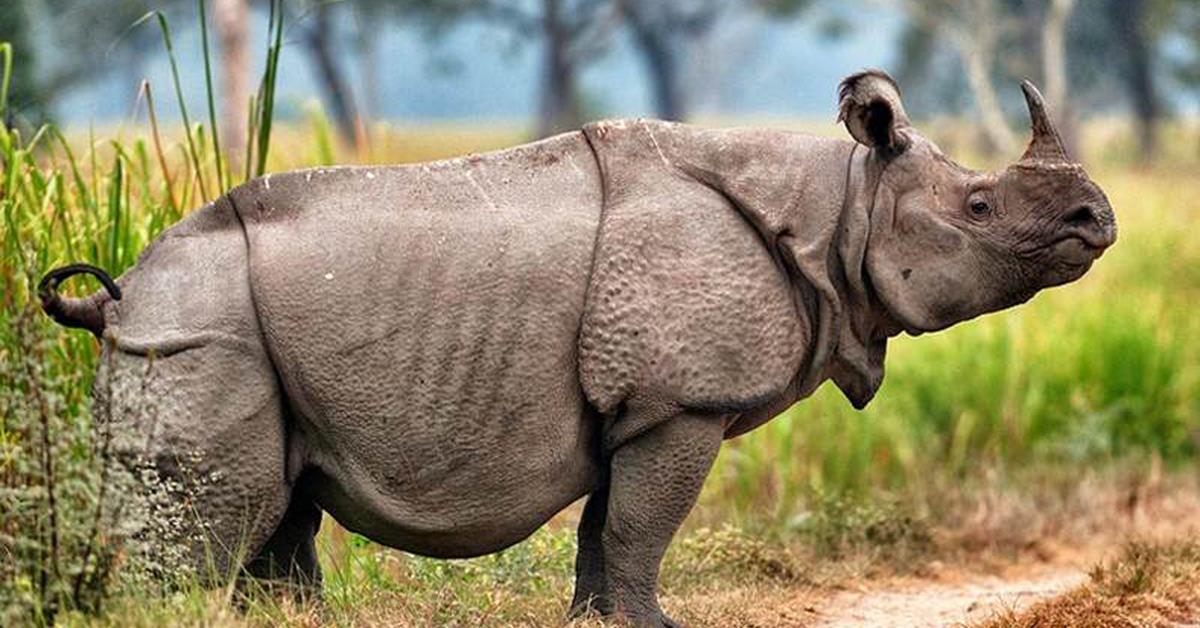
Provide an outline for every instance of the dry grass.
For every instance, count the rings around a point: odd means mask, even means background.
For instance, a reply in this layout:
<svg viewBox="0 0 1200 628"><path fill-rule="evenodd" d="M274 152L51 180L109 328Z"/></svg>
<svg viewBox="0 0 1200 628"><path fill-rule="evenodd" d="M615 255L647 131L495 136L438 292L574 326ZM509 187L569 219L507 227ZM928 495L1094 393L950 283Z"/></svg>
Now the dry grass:
<svg viewBox="0 0 1200 628"><path fill-rule="evenodd" d="M1049 626L1079 628L1100 628L1195 625L1200 622L1200 542L1189 540L1170 543L1132 542L1126 545L1120 556L1095 567L1090 574L1089 582L1063 595L1035 604L1021 612L1007 611L980 624L977 628L1029 628Z"/></svg>
<svg viewBox="0 0 1200 628"><path fill-rule="evenodd" d="M937 582L930 594L987 576L1018 580L1047 569L1084 568L1129 538L1149 539L1097 569L1092 588L1062 599L1060 612L1095 613L1120 603L1128 610L1174 618L1194 607L1200 544L1171 544L1170 539L1186 538L1200 515L1200 491L1195 474L1146 474L1138 479L1131 473L1093 476L1071 489L1049 483L1021 490L993 488L983 497L962 496L952 501L965 510L914 519L902 509L880 509L878 499L860 502L826 499L805 526L789 531L729 524L705 528L691 522L668 551L661 583L662 604L673 617L691 626L798 626L829 618L829 602L845 590L907 588ZM318 542L326 579L323 603L306 605L254 595L234 610L228 590L187 589L161 599L132 594L115 597L101 617L70 616L65 625L126 626L176 625L238 627L277 626L563 626L572 584L576 509L570 509L526 542L498 554L460 562L424 559L370 543L327 520ZM986 627L1036 625L1014 622L1024 615L1009 612ZM597 628L610 624L593 619L566 624L574 628ZM1033 503L1042 510L1033 518Z"/></svg>

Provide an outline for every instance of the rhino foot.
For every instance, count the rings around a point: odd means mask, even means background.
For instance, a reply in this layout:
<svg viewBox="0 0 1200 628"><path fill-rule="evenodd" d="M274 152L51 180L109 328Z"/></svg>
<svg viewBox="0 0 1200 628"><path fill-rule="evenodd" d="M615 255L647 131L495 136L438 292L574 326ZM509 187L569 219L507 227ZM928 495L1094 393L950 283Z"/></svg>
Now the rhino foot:
<svg viewBox="0 0 1200 628"><path fill-rule="evenodd" d="M608 493L607 480L602 480L600 486L594 490L588 498L582 513L577 532L577 544L575 592L570 609L569 618L577 618L597 614L603 616L610 615L613 609L607 594L602 541L602 534L607 513Z"/></svg>

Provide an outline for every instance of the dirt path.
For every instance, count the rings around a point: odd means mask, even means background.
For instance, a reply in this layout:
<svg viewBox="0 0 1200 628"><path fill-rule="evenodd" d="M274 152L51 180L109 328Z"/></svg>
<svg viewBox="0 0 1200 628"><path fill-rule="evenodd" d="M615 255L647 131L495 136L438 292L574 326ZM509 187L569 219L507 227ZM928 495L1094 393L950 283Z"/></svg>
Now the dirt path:
<svg viewBox="0 0 1200 628"><path fill-rule="evenodd" d="M1062 593L1084 582L1087 576L1078 569L1057 568L1052 570L1013 579L1004 579L995 576L967 578L955 583L932 583L925 581L895 584L857 591L842 592L815 608L815 626L830 627L869 627L886 626L904 628L954 626L986 618L996 611L1008 608L1021 608L1035 601Z"/></svg>

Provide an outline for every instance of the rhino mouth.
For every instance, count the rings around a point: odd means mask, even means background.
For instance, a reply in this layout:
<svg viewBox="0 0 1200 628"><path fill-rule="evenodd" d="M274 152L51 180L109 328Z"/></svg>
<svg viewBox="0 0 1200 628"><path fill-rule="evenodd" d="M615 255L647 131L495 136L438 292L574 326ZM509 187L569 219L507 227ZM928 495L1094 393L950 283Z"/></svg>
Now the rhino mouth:
<svg viewBox="0 0 1200 628"><path fill-rule="evenodd" d="M1087 232L1071 231L1043 244L1025 250L1019 254L1023 257L1035 259L1039 257L1052 259L1055 266L1086 266L1102 256L1112 243L1112 238L1106 234L1096 234Z"/></svg>
<svg viewBox="0 0 1200 628"><path fill-rule="evenodd" d="M1093 264L1104 252L1109 247L1105 244L1099 244L1079 235L1072 234L1059 239L1044 247L1041 252L1047 255L1049 263L1043 276L1043 287L1054 287L1075 281L1087 273Z"/></svg>
<svg viewBox="0 0 1200 628"><path fill-rule="evenodd" d="M1061 238L1052 243L1049 247L1053 252L1054 256L1063 266L1085 266L1090 264L1101 256L1108 247L1107 243L1102 242L1099 238L1086 236L1078 234L1072 234Z"/></svg>

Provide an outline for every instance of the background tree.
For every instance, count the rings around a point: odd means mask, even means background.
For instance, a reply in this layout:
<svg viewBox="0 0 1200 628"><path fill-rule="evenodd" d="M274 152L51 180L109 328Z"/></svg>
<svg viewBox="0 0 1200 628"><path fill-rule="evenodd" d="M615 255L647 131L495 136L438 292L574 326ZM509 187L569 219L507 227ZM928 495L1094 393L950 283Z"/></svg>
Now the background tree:
<svg viewBox="0 0 1200 628"><path fill-rule="evenodd" d="M1159 97L1155 67L1154 32L1151 21L1150 3L1145 0L1106 0L1105 9L1119 54L1116 66L1117 72L1124 85L1124 92L1130 103L1137 125L1137 134L1142 160L1149 159L1157 150L1156 126L1162 114L1162 105Z"/></svg>
<svg viewBox="0 0 1200 628"><path fill-rule="evenodd" d="M902 0L897 4L908 16L912 28L917 32L931 35L944 42L956 53L983 124L983 131L989 148L997 152L1013 152L1017 144L1016 137L1008 125L993 82L994 65L1002 40L1015 30L1016 23L1011 14L996 0Z"/></svg>
<svg viewBox="0 0 1200 628"><path fill-rule="evenodd" d="M683 64L688 55L691 44L710 33L724 12L732 10L731 3L726 0L620 0L621 11L632 37L634 45L645 67L650 83L656 117L671 120L686 119L688 109L683 81Z"/></svg>
<svg viewBox="0 0 1200 628"><path fill-rule="evenodd" d="M496 7L490 13L495 17L509 19L519 28L522 20L540 30L543 46L542 82L537 130L540 137L579 126L583 121L578 83L578 76L582 67L601 56L608 39L618 20L618 13L612 0L542 0L541 15L533 16L531 21L516 14L515 3L501 11Z"/></svg>
<svg viewBox="0 0 1200 628"><path fill-rule="evenodd" d="M131 99L137 86L146 75L148 60L161 51L162 41L158 29L151 22L132 29L140 18L152 11L164 11L174 25L189 26L195 23L197 0L123 0L117 3L106 0L45 0L49 15L54 24L52 31L61 47L61 59L48 72L44 101L51 102L63 91L85 81L117 71L125 74L122 82L128 86ZM244 153L250 86L250 29L252 25L251 0L202 0L208 3L210 20L219 57L217 65L221 80L220 123L225 152L235 160Z"/></svg>
<svg viewBox="0 0 1200 628"><path fill-rule="evenodd" d="M359 112L364 119L380 114L380 84L378 48L377 43L381 35L389 26L389 22L396 23L404 19L402 3L398 4L392 0L356 0L353 4L354 29L353 44L359 76Z"/></svg>
<svg viewBox="0 0 1200 628"><path fill-rule="evenodd" d="M123 0L119 2L103 0L8 0L0 11L4 15L0 20L9 19L20 12L9 7L24 8L24 18L50 24L46 30L50 45L39 48L52 53L42 55L28 68L37 73L33 81L37 86L37 108L49 113L55 103L67 90L101 77L110 77L116 72L122 73L132 103L145 72L146 62L161 43L157 31L151 27L130 28L151 10L162 10L170 15L184 4L186 0ZM17 54L28 54L29 45L20 46L28 50Z"/></svg>
<svg viewBox="0 0 1200 628"><path fill-rule="evenodd" d="M425 20L435 35L451 24L466 19L477 19L508 27L520 41L535 40L543 46L539 85L537 135L544 136L578 126L583 122L578 77L583 68L602 57L614 31L621 21L619 7L614 0L540 0L535 4L521 0L397 0L406 14Z"/></svg>
<svg viewBox="0 0 1200 628"><path fill-rule="evenodd" d="M250 95L250 0L211 0L211 13L220 51L221 95L220 117L221 133L225 148L231 160L237 160L244 154L247 138L247 114Z"/></svg>
<svg viewBox="0 0 1200 628"><path fill-rule="evenodd" d="M711 89L719 69L711 67L697 68L693 65L700 61L699 48L709 42L716 30L728 31L737 19L751 13L776 19L789 19L798 15L813 4L813 0L757 0L750 2L735 0L619 0L621 14L647 74L656 117L684 121L692 111L694 96L688 89L688 75L699 69L705 73L702 89Z"/></svg>
<svg viewBox="0 0 1200 628"><path fill-rule="evenodd" d="M343 3L326 0L302 3L302 12L294 18L294 23L300 34L300 41L306 52L323 93L325 102L341 137L349 145L357 145L359 119L353 95L340 60L343 56L339 49L343 34L335 12L345 10Z"/></svg>
<svg viewBox="0 0 1200 628"><path fill-rule="evenodd" d="M1165 18L1179 2L1161 0L969 0L961 3L938 0L906 0L896 3L910 18L901 46L901 75L907 84L939 84L937 102L954 102L944 97L960 80L982 119L987 147L997 152L1014 150L1018 135L1007 125L1004 106L994 86L1000 79L1006 82L1029 76L1039 82L1069 146L1074 151L1077 101L1085 99L1096 107L1108 107L1114 102L1127 102L1136 119L1139 153L1143 159L1153 156L1156 146L1154 128L1164 112L1159 92L1157 67ZM944 63L943 49L952 51L957 74L932 69Z"/></svg>
<svg viewBox="0 0 1200 628"><path fill-rule="evenodd" d="M1076 0L1048 0L1040 31L1041 61L1041 74L1046 100L1059 132L1063 136L1069 154L1078 155L1077 134L1074 104L1069 96L1068 65L1066 45L1066 27L1076 4Z"/></svg>
<svg viewBox="0 0 1200 628"><path fill-rule="evenodd" d="M1187 51L1172 62L1172 69L1176 79L1185 87L1193 91L1196 96L1200 96L1200 0L1180 0L1178 9L1179 13L1175 21L1179 34L1187 46Z"/></svg>
<svg viewBox="0 0 1200 628"><path fill-rule="evenodd" d="M13 73L10 79L8 106L6 110L4 123L11 127L18 117L38 119L45 115L41 105L44 102L36 72L34 49L29 40L29 31L28 0L10 0L10 4L4 10L0 10L0 42L8 42L12 44L13 52Z"/></svg>

